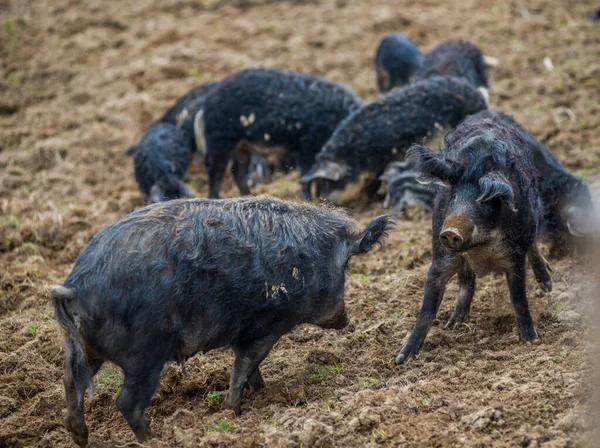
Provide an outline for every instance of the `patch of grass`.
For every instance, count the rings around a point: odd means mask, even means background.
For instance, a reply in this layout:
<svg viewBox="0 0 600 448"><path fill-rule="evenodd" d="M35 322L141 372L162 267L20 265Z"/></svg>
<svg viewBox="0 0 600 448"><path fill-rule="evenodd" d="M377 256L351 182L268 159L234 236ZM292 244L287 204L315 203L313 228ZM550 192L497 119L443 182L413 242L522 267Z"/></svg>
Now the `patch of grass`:
<svg viewBox="0 0 600 448"><path fill-rule="evenodd" d="M41 327L39 324L33 324L29 326L27 331L30 336L32 337L36 337L38 334Z"/></svg>
<svg viewBox="0 0 600 448"><path fill-rule="evenodd" d="M219 404L222 400L222 392L216 391L212 391L207 393L206 398L209 403L214 404Z"/></svg>
<svg viewBox="0 0 600 448"><path fill-rule="evenodd" d="M313 384L317 384L331 379L340 374L341 374L341 367L334 362L333 364L316 364L313 369L313 373L309 376L309 382Z"/></svg>
<svg viewBox="0 0 600 448"><path fill-rule="evenodd" d="M561 303L556 303L555 308L556 311L559 312L563 311L565 308L563 304Z"/></svg>
<svg viewBox="0 0 600 448"><path fill-rule="evenodd" d="M233 423L227 419L220 419L219 421L209 424L206 429L208 433L217 432L225 432L229 433L234 431L235 427Z"/></svg>
<svg viewBox="0 0 600 448"><path fill-rule="evenodd" d="M13 84L20 84L22 80L23 76L23 72L16 71L8 75L8 80Z"/></svg>
<svg viewBox="0 0 600 448"><path fill-rule="evenodd" d="M364 388L371 388L379 385L382 382L378 379L373 377L367 377L365 378L359 378L358 381L359 386L363 387Z"/></svg>
<svg viewBox="0 0 600 448"><path fill-rule="evenodd" d="M115 397L119 394L123 386L124 377L121 371L116 367L112 365L105 365L98 373L96 376L96 388L99 392L108 391L113 391Z"/></svg>
<svg viewBox="0 0 600 448"><path fill-rule="evenodd" d="M575 171L573 174L578 177L585 179L596 172L597 168L590 167L588 168L583 168Z"/></svg>
<svg viewBox="0 0 600 448"><path fill-rule="evenodd" d="M372 283L372 281L369 277L364 274L360 273L351 273L350 276L351 280L357 281L362 284L367 285Z"/></svg>
<svg viewBox="0 0 600 448"><path fill-rule="evenodd" d="M370 93L370 89L367 87L362 87L360 90L360 95L362 98L366 98Z"/></svg>
<svg viewBox="0 0 600 448"><path fill-rule="evenodd" d="M0 217L0 227L5 228L15 229L19 229L21 227L21 223L15 216L9 215L11 216L6 216Z"/></svg>
<svg viewBox="0 0 600 448"><path fill-rule="evenodd" d="M395 358L388 358L390 359L381 360L382 365L386 368L391 369L396 369Z"/></svg>
<svg viewBox="0 0 600 448"><path fill-rule="evenodd" d="M39 246L33 243L27 242L19 246L16 250L17 254L22 255L32 256L35 255L40 255L40 250Z"/></svg>
<svg viewBox="0 0 600 448"><path fill-rule="evenodd" d="M16 28L16 24L14 20L5 20L2 24L3 33L5 37L4 42L4 49L8 51L13 51L16 47L19 40Z"/></svg>
<svg viewBox="0 0 600 448"><path fill-rule="evenodd" d="M187 75L191 77L200 77L202 73L201 69L198 67L192 67L187 71Z"/></svg>
<svg viewBox="0 0 600 448"><path fill-rule="evenodd" d="M385 430L381 428L377 428L372 430L371 437L373 441L380 442L385 442L388 438L388 436Z"/></svg>

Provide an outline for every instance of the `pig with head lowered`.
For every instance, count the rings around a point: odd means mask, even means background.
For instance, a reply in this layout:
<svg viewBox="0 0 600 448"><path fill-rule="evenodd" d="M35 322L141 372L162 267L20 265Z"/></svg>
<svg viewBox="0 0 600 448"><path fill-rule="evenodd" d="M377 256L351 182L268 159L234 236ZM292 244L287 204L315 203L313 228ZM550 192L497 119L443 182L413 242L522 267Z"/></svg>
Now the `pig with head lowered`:
<svg viewBox="0 0 600 448"><path fill-rule="evenodd" d="M408 83L411 77L420 66L422 57L420 51L410 39L399 33L390 33L382 38L377 49L375 59L375 66L377 78L377 82L380 92L384 93L389 91L396 87L400 87Z"/></svg>
<svg viewBox="0 0 600 448"><path fill-rule="evenodd" d="M425 283L423 304L414 328L407 342L399 351L396 362L401 363L413 357L420 349L436 315L444 295L445 286L453 276L458 275L459 291L456 307L447 325L456 327L468 319L477 277L494 271L506 274L512 303L516 314L518 328L521 339L532 343L539 337L532 321L527 300L526 281L527 276L526 263L529 256L536 278L544 290L550 290L551 284L547 264L537 249L536 241L543 232L543 207L533 159L527 151L523 151L526 142L516 127L505 124L502 120L470 117L445 137L445 144L441 151L433 152L420 145L410 149L408 158L415 159L421 182L440 184L433 211L433 260Z"/></svg>
<svg viewBox="0 0 600 448"><path fill-rule="evenodd" d="M160 202L166 200L193 196L183 182L188 169L193 148L186 131L178 128L174 124L155 122L147 131L136 147L134 155L134 175L144 200L148 202Z"/></svg>
<svg viewBox="0 0 600 448"><path fill-rule="evenodd" d="M341 123L316 157L315 163L309 172L303 175L300 180L306 191L311 191L314 184L317 195L329 196L335 190L343 190L349 183L358 181L362 173L368 173L376 178L382 174L389 163L395 160L403 160L407 151L412 145L446 129L452 128L469 115L487 108L484 98L473 86L463 79L449 76L436 76L396 89L355 111Z"/></svg>
<svg viewBox="0 0 600 448"><path fill-rule="evenodd" d="M331 329L343 329L349 322L344 305L345 275L350 257L367 252L385 236L393 223L387 215L376 218L363 230L357 230L355 223L343 213L332 208L286 202L272 197L263 196L230 200L179 200L155 204L134 212L95 235L76 261L72 271L63 285L52 287L51 296L57 319L65 333L65 385L67 407L66 426L77 444L86 445L88 437L83 404L85 389L93 387L93 377L105 361L111 361L123 369L125 379L116 404L140 442L153 436L144 414L158 383L161 370L167 361L181 362L197 353L230 346L235 355L226 405L240 415L243 390L248 386L254 391L264 384L258 367L280 337L298 325L308 323Z"/></svg>
<svg viewBox="0 0 600 448"><path fill-rule="evenodd" d="M218 198L223 177L231 159L233 163L231 169L236 184L243 195L250 194L247 179L252 155L257 154L266 157L270 155L284 155L294 157L302 174L306 173L311 167L317 154L341 121L362 104L360 98L345 85L318 76L282 70L256 68L239 71L223 79L217 88L210 92L206 99L203 112L195 131L202 136L206 150L205 162L209 179L209 197Z"/></svg>

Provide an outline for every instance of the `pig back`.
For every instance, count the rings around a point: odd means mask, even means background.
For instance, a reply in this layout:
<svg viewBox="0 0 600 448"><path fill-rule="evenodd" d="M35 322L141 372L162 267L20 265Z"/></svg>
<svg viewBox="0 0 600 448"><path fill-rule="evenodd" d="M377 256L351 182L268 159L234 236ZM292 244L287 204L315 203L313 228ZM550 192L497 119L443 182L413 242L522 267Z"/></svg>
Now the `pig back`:
<svg viewBox="0 0 600 448"><path fill-rule="evenodd" d="M270 198L249 198L234 200L176 200L147 207L131 214L97 234L79 257L64 286L77 288L78 303L83 322L110 321L113 328L151 328L170 334L192 326L207 333L239 331L252 317L267 312L274 315L287 313L287 321L297 325L309 311L309 297L314 297L340 284L343 273L344 255L353 224L344 214L325 208L292 204ZM297 318L289 320L289 313L295 313Z"/></svg>

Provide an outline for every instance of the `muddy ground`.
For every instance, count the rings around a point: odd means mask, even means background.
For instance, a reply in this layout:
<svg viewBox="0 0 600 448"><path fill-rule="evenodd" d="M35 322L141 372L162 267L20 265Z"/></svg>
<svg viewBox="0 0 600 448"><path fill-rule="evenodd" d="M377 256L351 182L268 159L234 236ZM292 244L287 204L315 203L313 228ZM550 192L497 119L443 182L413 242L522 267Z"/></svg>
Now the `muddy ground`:
<svg viewBox="0 0 600 448"><path fill-rule="evenodd" d="M142 0L137 2L77 0L0 0L0 446L72 446L63 424L62 341L48 304L48 286L64 281L76 256L96 231L142 205L132 174L132 161L121 154L178 96L197 84L219 78L236 69L259 65L317 73L347 83L368 100L376 95L372 58L379 38L387 32L403 31L424 49L444 39L461 37L472 40L500 62L491 72L491 107L511 113L556 153L569 169L585 177L597 170L600 157L600 26L586 17L597 5L596 1L532 0L443 2L430 0L393 2L336 0L290 1L254 0ZM543 342L532 347L519 343L504 278L491 276L480 281L470 323L457 331L443 330L457 292L453 285L419 358L408 366L394 366L394 353L414 323L431 254L429 221L400 221L385 247L355 260L347 285L347 308L355 323L341 333L304 326L282 338L262 367L268 388L245 399L242 417L220 408L233 356L224 350L196 356L187 364L188 378L183 378L177 366L168 366L148 413L154 430L162 435L150 446L276 446L280 447L385 446L581 446L589 437L588 293L590 285L585 262L571 257L553 261L555 291L544 296L529 280L530 304ZM106 365L96 378L97 396L86 408L91 446L125 446L135 439L113 403L123 378L117 368ZM294 174L259 189L291 199L299 197ZM361 224L383 212L381 204L351 203L354 215ZM206 177L202 166L194 165L187 182L199 196L206 196ZM225 195L238 194L227 180Z"/></svg>

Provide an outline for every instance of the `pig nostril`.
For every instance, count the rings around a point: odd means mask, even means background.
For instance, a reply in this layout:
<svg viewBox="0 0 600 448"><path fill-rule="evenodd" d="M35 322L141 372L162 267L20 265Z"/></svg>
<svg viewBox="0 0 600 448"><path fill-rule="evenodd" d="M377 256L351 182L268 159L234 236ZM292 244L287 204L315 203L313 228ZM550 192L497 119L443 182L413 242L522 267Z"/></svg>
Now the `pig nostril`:
<svg viewBox="0 0 600 448"><path fill-rule="evenodd" d="M463 243L463 238L455 232L447 231L440 234L440 240L443 245L451 249L455 250L460 248Z"/></svg>

